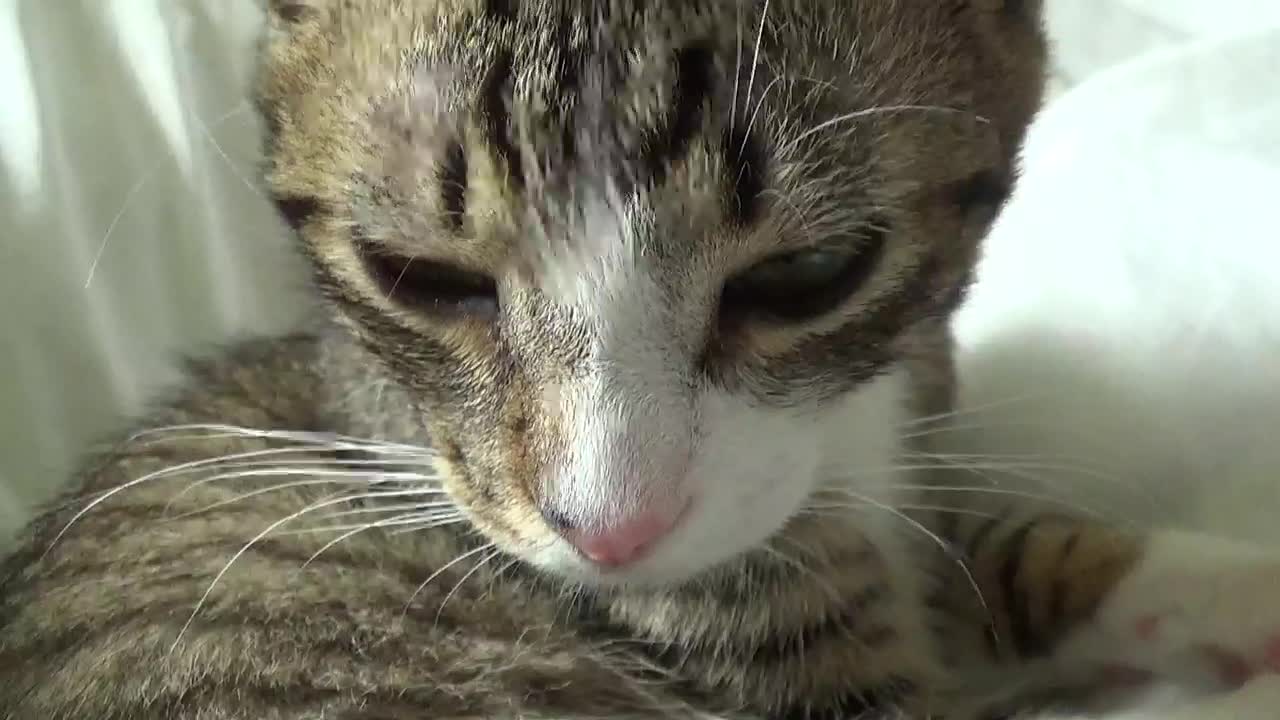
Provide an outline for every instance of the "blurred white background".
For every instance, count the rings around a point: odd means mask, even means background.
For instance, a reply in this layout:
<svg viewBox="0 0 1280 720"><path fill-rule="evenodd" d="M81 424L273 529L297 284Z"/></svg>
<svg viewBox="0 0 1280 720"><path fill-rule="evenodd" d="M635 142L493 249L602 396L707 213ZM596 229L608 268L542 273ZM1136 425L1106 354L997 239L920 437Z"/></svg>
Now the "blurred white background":
<svg viewBox="0 0 1280 720"><path fill-rule="evenodd" d="M298 316L300 272L289 257L281 226L253 187L259 130L242 96L253 59L259 13L252 0L0 0L0 373L0 537L8 533L61 479L80 448L114 428L172 376L174 351L200 349L239 333L282 330ZM1171 233L1227 234L1245 264L1263 261L1248 249L1279 245L1270 195L1280 187L1280 1L1267 0L1049 0L1049 22L1056 49L1052 102L1028 153L1029 182L992 243L993 252L1006 252L1009 271L987 282L1009 310L1027 288L1081 283L1079 274L1053 273L1052 257L1071 247L1069 233L1088 233L1102 247L1095 237L1138 238L1156 251ZM983 296L990 307L1002 304L994 291ZM1046 267L1037 278L1021 268Z"/></svg>

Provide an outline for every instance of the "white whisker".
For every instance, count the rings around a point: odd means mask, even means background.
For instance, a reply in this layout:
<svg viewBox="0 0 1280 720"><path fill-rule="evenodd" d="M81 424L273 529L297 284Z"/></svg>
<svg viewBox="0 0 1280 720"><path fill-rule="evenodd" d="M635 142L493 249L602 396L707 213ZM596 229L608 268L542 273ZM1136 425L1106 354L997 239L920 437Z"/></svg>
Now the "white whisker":
<svg viewBox="0 0 1280 720"><path fill-rule="evenodd" d="M972 113L961 109L938 106L901 104L903 105L878 106L851 112L828 119L803 132L792 140L790 144L798 144L812 136L844 122L878 115L914 111L946 113L972 115ZM974 116L977 121L983 123L990 123L989 119L979 116Z"/></svg>
<svg viewBox="0 0 1280 720"><path fill-rule="evenodd" d="M337 537L327 542L307 559L300 567L304 569L329 549L354 536L369 530L423 522L425 518L421 513L408 513L389 518L362 524L347 530ZM435 519L429 526L438 527L459 522L458 518L446 517Z"/></svg>
<svg viewBox="0 0 1280 720"><path fill-rule="evenodd" d="M157 160L145 169L126 194L119 209L108 226L90 263L84 288L89 289L104 256L109 242L124 217L143 188L158 173L164 160ZM217 117L207 127L209 133L233 117L246 112L249 108L248 104L242 101L230 110Z"/></svg>
<svg viewBox="0 0 1280 720"><path fill-rule="evenodd" d="M452 560L436 570L430 575L418 586L410 597L401 615L407 614L417 596L435 579L445 572L451 567L466 559L475 555L489 550L496 546L491 542L461 554Z"/></svg>
<svg viewBox="0 0 1280 720"><path fill-rule="evenodd" d="M760 54L765 26L769 8L769 0L765 0L762 10L752 61L752 65L747 87L745 100L746 106L750 106L753 95L754 81L759 64Z"/></svg>
<svg viewBox="0 0 1280 720"><path fill-rule="evenodd" d="M434 510L442 508L456 508L454 502L446 501L419 503L406 503L349 510L324 515L325 519L332 519L357 515L420 510Z"/></svg>
<svg viewBox="0 0 1280 720"><path fill-rule="evenodd" d="M870 497L847 488L840 488L840 491L859 501L888 513L905 523L935 544L946 556L954 561L960 569L974 592L985 613L990 614L990 609L978 583L967 563L954 550L949 543L920 522L894 507Z"/></svg>
<svg viewBox="0 0 1280 720"><path fill-rule="evenodd" d="M169 653L174 651L200 611L204 606L208 598L216 586L238 559L274 530L311 512L344 502L351 502L359 496L324 500L311 504L272 523L256 535L238 550L214 577L197 603L191 614L182 627L170 648Z"/></svg>
<svg viewBox="0 0 1280 720"><path fill-rule="evenodd" d="M502 552L499 548L494 550L477 562L474 567L467 572L459 579L445 596L438 607L433 623L433 627L437 626L441 617L446 604L464 583L468 579Z"/></svg>

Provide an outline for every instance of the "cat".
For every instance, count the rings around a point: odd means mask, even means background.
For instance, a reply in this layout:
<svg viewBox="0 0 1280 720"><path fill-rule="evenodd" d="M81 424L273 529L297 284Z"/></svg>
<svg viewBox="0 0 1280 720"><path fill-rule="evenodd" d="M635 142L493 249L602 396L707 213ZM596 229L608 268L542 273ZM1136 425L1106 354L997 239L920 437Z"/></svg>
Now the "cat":
<svg viewBox="0 0 1280 720"><path fill-rule="evenodd" d="M811 0L649 2L565 0L273 0L256 96L268 133L264 182L311 264L326 316L300 335L246 341L190 366L186 384L112 448L87 461L72 490L38 517L0 571L0 708L8 718L404 718L522 717L977 718L1091 685L1113 664L1176 678L1213 660L1254 672L1270 670L1270 617L1183 617L1207 568L1241 586L1274 576L1270 557L1173 533L1134 533L1063 508L957 488L954 473L909 470L954 419L955 365L948 323L971 278L980 242L1013 186L1019 144L1039 104L1046 49L1037 1L957 0L924 4ZM1267 677L1226 698L1236 699L1273 691ZM1172 610L1150 601L1180 592Z"/></svg>

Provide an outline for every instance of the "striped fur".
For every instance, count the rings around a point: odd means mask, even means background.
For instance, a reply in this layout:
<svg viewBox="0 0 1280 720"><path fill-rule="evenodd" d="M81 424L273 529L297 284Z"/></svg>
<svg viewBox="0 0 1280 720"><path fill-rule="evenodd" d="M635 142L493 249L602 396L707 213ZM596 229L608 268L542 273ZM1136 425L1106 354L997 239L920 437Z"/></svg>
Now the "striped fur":
<svg viewBox="0 0 1280 720"><path fill-rule="evenodd" d="M449 254L448 283L485 290L500 266L520 280L600 249L584 243L616 230L650 265L654 301L626 318L675 340L647 361L675 387L740 399L745 411L811 415L887 387L908 419L947 411L953 384L946 318L964 294L981 238L1010 189L1020 137L1037 105L1044 52L1037 3L958 0L915 5L808 0L656 2L273 1L258 100L269 129L267 184L314 266L319 288L338 321L311 336L247 343L194 368L185 390L140 426L146 429L86 465L75 491L34 523L0 575L0 712L11 718L222 718L707 717L802 718L975 716L987 699L969 680L983 671L1011 673L999 691L1025 689L1020 668L1052 655L1138 561L1142 546L1107 529L1012 509L985 523L943 514L888 527L859 513L798 509L770 538L688 578L646 585L578 582L530 562L528 546L553 534L538 506L550 494L541 479L580 439L538 405L548 388L592 366L643 365L638 355L593 364L590 327L545 296L574 297L575 288L549 285L528 293L523 322L498 325L484 299L457 312L432 301L393 303L400 278L386 258ZM719 285L745 262L824 238L880 243L854 292L830 299L806 322L708 321ZM742 107L732 84L752 27L770 60L759 68L764 93ZM635 226L575 235L582 215L615 195L640 199L619 216ZM858 132L821 132L833 116L872 112ZM660 406L649 428L659 438L672 416L660 392L630 398ZM968 556L962 565L928 541L933 530Z"/></svg>

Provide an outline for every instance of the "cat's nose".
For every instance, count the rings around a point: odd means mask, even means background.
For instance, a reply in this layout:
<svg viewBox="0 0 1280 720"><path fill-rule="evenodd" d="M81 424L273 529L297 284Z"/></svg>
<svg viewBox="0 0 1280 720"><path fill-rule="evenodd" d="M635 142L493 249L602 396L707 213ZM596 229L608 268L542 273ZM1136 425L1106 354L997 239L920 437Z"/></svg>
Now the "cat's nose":
<svg viewBox="0 0 1280 720"><path fill-rule="evenodd" d="M601 527L588 529L562 528L561 532L565 539L589 560L605 568L616 568L638 561L663 537L671 532L680 516L678 512L655 511L651 510Z"/></svg>

